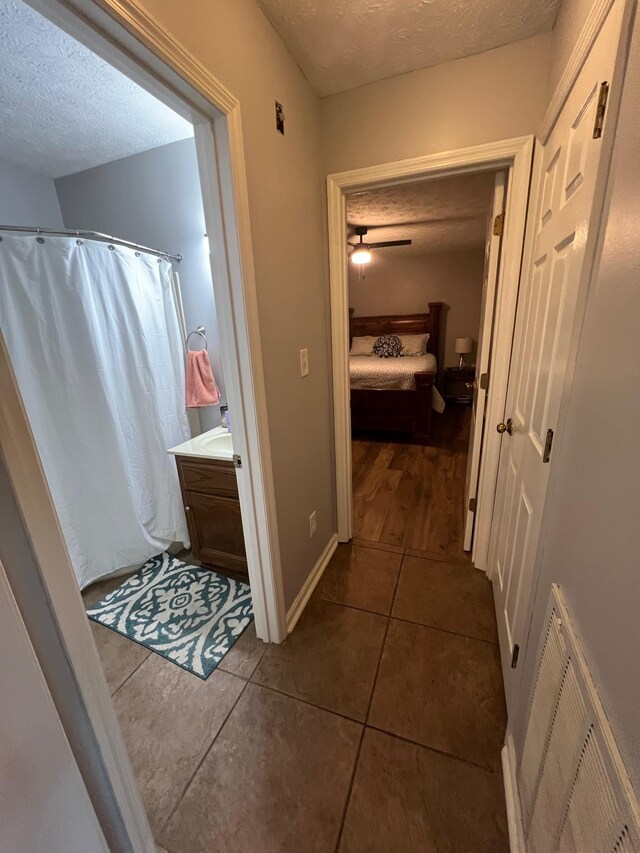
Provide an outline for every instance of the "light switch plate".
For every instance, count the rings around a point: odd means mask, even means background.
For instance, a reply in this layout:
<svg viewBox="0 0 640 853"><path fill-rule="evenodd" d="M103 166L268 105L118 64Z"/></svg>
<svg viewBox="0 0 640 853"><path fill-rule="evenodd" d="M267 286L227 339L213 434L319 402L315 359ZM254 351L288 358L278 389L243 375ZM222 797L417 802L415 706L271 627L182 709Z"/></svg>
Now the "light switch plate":
<svg viewBox="0 0 640 853"><path fill-rule="evenodd" d="M307 376L309 373L309 362L308 349L300 349L300 376L303 377Z"/></svg>

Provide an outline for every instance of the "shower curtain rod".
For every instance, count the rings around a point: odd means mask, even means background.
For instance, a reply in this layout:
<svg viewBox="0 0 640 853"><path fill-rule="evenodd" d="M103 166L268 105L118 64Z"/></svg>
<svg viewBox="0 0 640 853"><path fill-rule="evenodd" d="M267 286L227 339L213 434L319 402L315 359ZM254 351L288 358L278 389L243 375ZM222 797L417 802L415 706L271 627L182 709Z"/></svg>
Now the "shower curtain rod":
<svg viewBox="0 0 640 853"><path fill-rule="evenodd" d="M158 250L149 248L136 243L93 231L88 231L72 229L66 230L59 230L35 227L17 226L8 226L0 225L0 231L21 232L47 235L52 236L82 237L100 242L120 245L179 262L183 259L181 254L172 254Z"/></svg>

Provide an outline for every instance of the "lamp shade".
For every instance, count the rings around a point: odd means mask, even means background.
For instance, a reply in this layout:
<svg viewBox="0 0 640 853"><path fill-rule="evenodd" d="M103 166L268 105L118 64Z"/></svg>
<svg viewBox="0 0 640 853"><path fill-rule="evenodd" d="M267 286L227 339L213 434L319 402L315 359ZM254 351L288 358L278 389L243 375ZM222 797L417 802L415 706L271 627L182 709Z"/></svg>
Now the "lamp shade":
<svg viewBox="0 0 640 853"><path fill-rule="evenodd" d="M473 347L473 339L470 337L460 337L456 338L455 345L455 352L460 355L467 354L471 352Z"/></svg>

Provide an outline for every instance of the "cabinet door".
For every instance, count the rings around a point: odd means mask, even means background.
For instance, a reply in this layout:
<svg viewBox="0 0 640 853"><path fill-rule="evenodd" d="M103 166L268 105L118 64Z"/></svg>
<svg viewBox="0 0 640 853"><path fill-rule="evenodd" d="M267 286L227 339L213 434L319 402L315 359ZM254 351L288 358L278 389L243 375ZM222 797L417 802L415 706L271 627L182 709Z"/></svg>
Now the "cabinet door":
<svg viewBox="0 0 640 853"><path fill-rule="evenodd" d="M186 509L193 554L195 558L206 565L217 566L240 574L247 577L247 564L239 500L217 495L209 495L193 492L185 492Z"/></svg>

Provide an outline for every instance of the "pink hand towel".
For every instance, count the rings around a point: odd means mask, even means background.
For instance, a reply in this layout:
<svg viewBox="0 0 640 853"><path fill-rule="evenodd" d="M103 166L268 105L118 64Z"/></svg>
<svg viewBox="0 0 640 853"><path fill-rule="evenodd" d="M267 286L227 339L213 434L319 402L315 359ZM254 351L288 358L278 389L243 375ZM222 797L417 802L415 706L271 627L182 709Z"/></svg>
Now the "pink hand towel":
<svg viewBox="0 0 640 853"><path fill-rule="evenodd" d="M204 407L217 404L220 398L218 389L214 379L207 350L187 351L186 378L186 407Z"/></svg>

